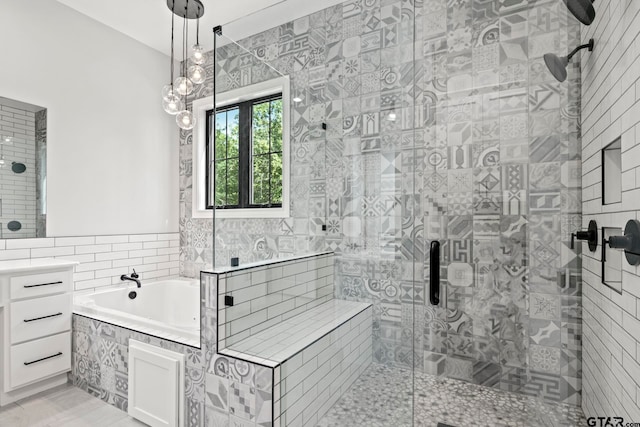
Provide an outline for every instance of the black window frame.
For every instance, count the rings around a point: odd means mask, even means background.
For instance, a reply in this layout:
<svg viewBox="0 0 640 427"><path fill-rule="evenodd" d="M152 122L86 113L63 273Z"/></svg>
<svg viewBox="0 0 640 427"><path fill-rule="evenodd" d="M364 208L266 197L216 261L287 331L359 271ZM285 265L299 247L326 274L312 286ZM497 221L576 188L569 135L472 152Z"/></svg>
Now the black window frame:
<svg viewBox="0 0 640 427"><path fill-rule="evenodd" d="M206 209L232 210L237 209L282 208L282 203L256 204L250 204L252 186L252 161L253 157L252 148L253 140L252 136L253 124L253 106L264 102L280 100L284 102L283 92L250 99L218 108L206 111L206 201ZM238 158L239 162L238 169L238 205L213 206L211 198L212 194L211 159L213 155L212 148L215 148L215 114L232 110L237 108L239 112L239 137ZM285 145L283 140L282 152L270 152L265 154L272 154L281 153L283 162L285 161L284 154ZM284 174L281 183L284 199Z"/></svg>

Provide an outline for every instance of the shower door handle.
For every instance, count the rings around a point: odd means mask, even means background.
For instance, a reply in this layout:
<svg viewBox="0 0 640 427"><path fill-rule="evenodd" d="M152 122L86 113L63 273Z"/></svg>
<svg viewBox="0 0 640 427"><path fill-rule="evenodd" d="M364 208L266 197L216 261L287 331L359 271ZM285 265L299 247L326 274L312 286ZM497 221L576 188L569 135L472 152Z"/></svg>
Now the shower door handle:
<svg viewBox="0 0 640 427"><path fill-rule="evenodd" d="M429 291L430 297L430 301L432 305L438 305L440 301L439 291L440 289L440 241L432 241L430 247L430 287Z"/></svg>

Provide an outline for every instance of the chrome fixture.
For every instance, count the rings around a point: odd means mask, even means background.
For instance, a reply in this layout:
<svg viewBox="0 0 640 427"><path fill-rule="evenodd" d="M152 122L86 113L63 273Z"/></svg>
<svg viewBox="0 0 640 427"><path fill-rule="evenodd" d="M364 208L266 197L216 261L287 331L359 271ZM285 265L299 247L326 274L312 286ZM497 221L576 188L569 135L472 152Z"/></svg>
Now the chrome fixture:
<svg viewBox="0 0 640 427"><path fill-rule="evenodd" d="M132 281L136 283L137 287L137 288L141 288L141 283L139 279L139 275L135 272L135 269L133 269L133 273L129 276L125 275L121 275L120 280L123 281Z"/></svg>
<svg viewBox="0 0 640 427"><path fill-rule="evenodd" d="M163 107L166 112L176 116L176 123L181 129L190 130L195 126L195 119L192 112L187 107L187 96L193 92L194 86L204 83L207 74L201 65L205 60L204 51L199 42L199 19L204 15L204 6L200 0L167 0L167 6L172 13L171 36L171 51L170 74L171 82L162 88ZM174 38L175 16L183 17L183 38L181 75L174 80ZM197 27L196 44L192 46L193 52L189 59L194 64L188 67L186 53L188 49L188 23L189 19L197 19Z"/></svg>
<svg viewBox="0 0 640 427"><path fill-rule="evenodd" d="M625 227L624 234L623 236L610 236L606 243L613 249L623 249L627 260L630 265L635 266L640 265L640 221L634 219L628 221Z"/></svg>
<svg viewBox="0 0 640 427"><path fill-rule="evenodd" d="M593 5L594 0L563 0L565 4L569 10L574 16L578 20L585 25L590 25L594 21L596 14Z"/></svg>
<svg viewBox="0 0 640 427"><path fill-rule="evenodd" d="M588 43L577 47L565 57L558 57L557 55L550 53L544 54L544 60L550 72L558 81L563 82L567 79L567 72L566 68L573 56L582 49L587 49L591 52L594 47L594 39L590 39Z"/></svg>
<svg viewBox="0 0 640 427"><path fill-rule="evenodd" d="M571 249L575 249L575 240L587 241L590 252L595 252L597 247L597 239L598 233L597 224L595 220L590 220L588 228L586 231L579 231L571 234Z"/></svg>

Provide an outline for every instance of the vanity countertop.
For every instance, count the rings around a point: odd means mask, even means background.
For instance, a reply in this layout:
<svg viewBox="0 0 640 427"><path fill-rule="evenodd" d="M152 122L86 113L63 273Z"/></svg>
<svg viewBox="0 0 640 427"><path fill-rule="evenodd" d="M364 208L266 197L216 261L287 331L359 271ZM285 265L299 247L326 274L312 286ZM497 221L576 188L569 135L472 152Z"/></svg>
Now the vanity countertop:
<svg viewBox="0 0 640 427"><path fill-rule="evenodd" d="M38 259L25 259L4 261L0 261L0 274L25 272L43 270L66 267L71 267L79 264L80 262L61 259L47 258L40 258Z"/></svg>

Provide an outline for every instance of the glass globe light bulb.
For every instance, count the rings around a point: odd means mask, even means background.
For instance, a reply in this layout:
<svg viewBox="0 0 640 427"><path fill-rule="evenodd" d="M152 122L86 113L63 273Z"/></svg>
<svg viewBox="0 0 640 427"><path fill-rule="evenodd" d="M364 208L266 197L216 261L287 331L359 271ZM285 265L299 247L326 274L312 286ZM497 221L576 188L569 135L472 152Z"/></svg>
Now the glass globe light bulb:
<svg viewBox="0 0 640 427"><path fill-rule="evenodd" d="M183 95L190 95L193 91L193 82L189 79L185 77L178 77L174 83L174 89L178 94Z"/></svg>
<svg viewBox="0 0 640 427"><path fill-rule="evenodd" d="M190 58L191 62L195 64L199 65L204 63L206 59L205 57L204 50L199 44L196 44L192 46L192 54Z"/></svg>
<svg viewBox="0 0 640 427"><path fill-rule="evenodd" d="M3 155L1 156L0 157L0 168L4 168L5 166L5 162L4 155Z"/></svg>
<svg viewBox="0 0 640 427"><path fill-rule="evenodd" d="M174 94L171 95L171 96L163 98L162 104L164 111L172 115L176 115L177 114L184 109L184 105L180 97Z"/></svg>
<svg viewBox="0 0 640 427"><path fill-rule="evenodd" d="M199 65L191 65L188 70L188 74L189 80L191 80L193 84L203 84L206 78L206 73L204 69Z"/></svg>
<svg viewBox="0 0 640 427"><path fill-rule="evenodd" d="M164 85L161 92L162 94L162 98L164 99L168 99L171 95L175 95L175 91L172 84L166 84L168 85Z"/></svg>
<svg viewBox="0 0 640 427"><path fill-rule="evenodd" d="M192 130L195 125L196 120L191 111L187 110L183 110L178 113L176 117L176 122L178 126L182 129L187 130Z"/></svg>

